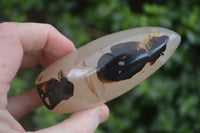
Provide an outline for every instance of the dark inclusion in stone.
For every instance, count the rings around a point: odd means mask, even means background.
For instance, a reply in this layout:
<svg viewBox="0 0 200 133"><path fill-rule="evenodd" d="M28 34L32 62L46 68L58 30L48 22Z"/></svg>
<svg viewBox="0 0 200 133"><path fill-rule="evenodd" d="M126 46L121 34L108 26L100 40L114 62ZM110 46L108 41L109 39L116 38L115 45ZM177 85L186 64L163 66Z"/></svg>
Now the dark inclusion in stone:
<svg viewBox="0 0 200 133"><path fill-rule="evenodd" d="M166 48L166 44L168 43L169 39L169 37L165 35L158 37L155 36L151 37L147 44L144 44L144 48L140 48L139 46L140 42L128 42L117 44L111 47L111 53L107 53L102 56L98 61L97 66L97 75L99 79L100 80L105 83L129 79L130 78L138 72L142 70L146 63L148 63L152 64L162 55Z"/></svg>
<svg viewBox="0 0 200 133"><path fill-rule="evenodd" d="M74 87L73 83L72 83L65 77L63 77L62 71L58 73L60 82L57 79L53 78L47 81L37 85L36 87L38 92L39 93L42 100L45 105L48 109L52 109L59 103L63 100L67 100L71 97L73 96L74 91Z"/></svg>

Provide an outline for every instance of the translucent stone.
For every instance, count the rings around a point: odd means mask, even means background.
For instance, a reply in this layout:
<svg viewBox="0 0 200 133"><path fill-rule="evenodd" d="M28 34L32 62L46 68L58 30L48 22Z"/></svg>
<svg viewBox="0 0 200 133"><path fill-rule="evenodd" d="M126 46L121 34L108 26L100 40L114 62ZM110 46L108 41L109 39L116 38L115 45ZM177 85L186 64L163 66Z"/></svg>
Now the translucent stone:
<svg viewBox="0 0 200 133"><path fill-rule="evenodd" d="M54 63L43 71L38 77L36 81L36 87L43 102L51 111L58 113L66 113L75 112L101 104L113 99L127 92L145 79L153 73L165 63L173 53L180 43L181 37L176 33L168 29L156 27L142 27L119 32L108 35L95 40L72 52Z"/></svg>

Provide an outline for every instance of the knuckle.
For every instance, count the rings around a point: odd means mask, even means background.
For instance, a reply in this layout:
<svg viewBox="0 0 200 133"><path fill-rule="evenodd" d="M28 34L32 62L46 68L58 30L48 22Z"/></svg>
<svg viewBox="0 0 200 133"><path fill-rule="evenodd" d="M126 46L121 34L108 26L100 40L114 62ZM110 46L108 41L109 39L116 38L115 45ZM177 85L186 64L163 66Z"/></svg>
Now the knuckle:
<svg viewBox="0 0 200 133"><path fill-rule="evenodd" d="M50 24L45 24L43 25L47 26L48 29L54 29L54 27Z"/></svg>
<svg viewBox="0 0 200 133"><path fill-rule="evenodd" d="M0 28L2 28L7 26L12 22L4 22L0 23Z"/></svg>
<svg viewBox="0 0 200 133"><path fill-rule="evenodd" d="M12 22L3 22L1 23L0 24L0 30L6 29L12 25L14 23Z"/></svg>
<svg viewBox="0 0 200 133"><path fill-rule="evenodd" d="M3 22L1 23L0 24L0 32L4 31L5 29L9 24L9 22Z"/></svg>
<svg viewBox="0 0 200 133"><path fill-rule="evenodd" d="M94 132L91 128L87 123L82 123L82 127L81 125L80 129L78 129L78 132L83 133L93 133Z"/></svg>
<svg viewBox="0 0 200 133"><path fill-rule="evenodd" d="M11 31L12 29L13 22L4 22L0 23L0 37L10 36L12 33Z"/></svg>

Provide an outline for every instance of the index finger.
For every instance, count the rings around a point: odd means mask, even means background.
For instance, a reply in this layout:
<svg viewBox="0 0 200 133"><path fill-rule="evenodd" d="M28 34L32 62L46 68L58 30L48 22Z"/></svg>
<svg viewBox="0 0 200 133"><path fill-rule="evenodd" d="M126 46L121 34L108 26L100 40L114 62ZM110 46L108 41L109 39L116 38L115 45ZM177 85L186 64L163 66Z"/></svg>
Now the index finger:
<svg viewBox="0 0 200 133"><path fill-rule="evenodd" d="M48 24L30 23L9 23L9 26L6 26L11 29L12 27L12 31L15 31L15 35L17 36L21 43L23 47L24 52L24 56L22 62L22 66L25 67L33 66L37 64L40 64L45 66L49 65L52 61L54 61L68 53L74 49L74 47L73 43L59 32L52 26Z"/></svg>

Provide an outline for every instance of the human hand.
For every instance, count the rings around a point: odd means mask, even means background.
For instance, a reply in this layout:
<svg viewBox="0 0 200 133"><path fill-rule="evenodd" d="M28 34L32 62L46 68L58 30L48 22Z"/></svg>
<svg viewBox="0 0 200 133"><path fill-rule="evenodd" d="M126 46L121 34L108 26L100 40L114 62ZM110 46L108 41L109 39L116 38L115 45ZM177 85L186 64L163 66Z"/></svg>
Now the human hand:
<svg viewBox="0 0 200 133"><path fill-rule="evenodd" d="M71 41L66 38L55 29L51 26L47 24L25 23L17 23L8 22L4 23L0 23L0 65L1 69L0 74L0 133L12 133L25 132L24 128L16 121L21 117L42 105L42 103L36 91L34 90L24 92L16 96L12 97L8 99L7 94L10 88L10 83L16 74L19 68L32 67L38 64L46 67L56 60L68 53L72 51L74 47ZM73 114L69 119L67 119L60 123L51 127L37 131L37 133L67 133L65 132L74 133L89 133L94 132L98 125L100 123L104 122L108 117L109 111L106 105L100 105L100 106Z"/></svg>

